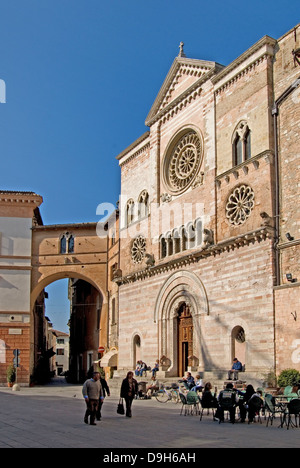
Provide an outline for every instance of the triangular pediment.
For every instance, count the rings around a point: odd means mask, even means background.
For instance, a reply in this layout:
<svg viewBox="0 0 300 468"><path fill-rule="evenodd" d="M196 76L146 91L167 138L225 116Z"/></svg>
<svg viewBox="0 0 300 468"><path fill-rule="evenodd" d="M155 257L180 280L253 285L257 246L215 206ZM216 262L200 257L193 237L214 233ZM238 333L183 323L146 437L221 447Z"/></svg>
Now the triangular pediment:
<svg viewBox="0 0 300 468"><path fill-rule="evenodd" d="M217 63L194 59L190 59L183 57L176 57L168 74L154 102L146 120L146 125L148 125L152 122L156 115L161 113L182 95L186 94L187 90L193 87L198 81L202 79L210 72L215 69Z"/></svg>

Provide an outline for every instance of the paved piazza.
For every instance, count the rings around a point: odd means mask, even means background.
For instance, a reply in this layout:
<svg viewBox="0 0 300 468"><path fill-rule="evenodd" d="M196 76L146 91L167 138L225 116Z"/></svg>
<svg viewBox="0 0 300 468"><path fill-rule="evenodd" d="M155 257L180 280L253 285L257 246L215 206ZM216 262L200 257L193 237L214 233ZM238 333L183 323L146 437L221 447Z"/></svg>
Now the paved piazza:
<svg viewBox="0 0 300 468"><path fill-rule="evenodd" d="M208 448L286 448L299 447L300 429L278 429L279 419L275 420L273 426L266 427L266 422L249 425L224 423L220 425L212 420L212 416L205 413L200 423L199 416L180 416L181 404L174 405L171 401L163 405L155 400L137 400L133 402L133 418L129 419L116 413L118 398L117 391L112 391L111 397L106 398L102 414L102 421L95 426L86 425L82 422L86 406L81 395L81 386L66 385L62 386L49 385L44 387L22 388L20 392L14 392L4 387L0 387L0 448L105 448L110 450L102 451L100 456L103 460L104 453L121 454L116 449L125 449L146 448L143 452L146 456L153 449L158 449L165 453L170 449L179 453L181 449L190 453L195 453L193 449Z"/></svg>

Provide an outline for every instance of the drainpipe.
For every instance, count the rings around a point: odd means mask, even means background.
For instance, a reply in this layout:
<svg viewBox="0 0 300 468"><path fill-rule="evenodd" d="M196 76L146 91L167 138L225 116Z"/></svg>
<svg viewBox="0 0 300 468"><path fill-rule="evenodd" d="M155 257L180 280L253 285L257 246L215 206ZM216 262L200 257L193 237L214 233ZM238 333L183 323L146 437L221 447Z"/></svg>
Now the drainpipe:
<svg viewBox="0 0 300 468"><path fill-rule="evenodd" d="M280 262L278 245L280 240L280 198L279 187L280 183L279 166L278 136L278 123L279 107L287 98L300 84L300 75L282 94L274 103L272 110L272 114L274 123L274 132L275 140L274 144L275 160L275 241L274 245L275 253L276 284L276 286L279 286L281 281L280 270Z"/></svg>

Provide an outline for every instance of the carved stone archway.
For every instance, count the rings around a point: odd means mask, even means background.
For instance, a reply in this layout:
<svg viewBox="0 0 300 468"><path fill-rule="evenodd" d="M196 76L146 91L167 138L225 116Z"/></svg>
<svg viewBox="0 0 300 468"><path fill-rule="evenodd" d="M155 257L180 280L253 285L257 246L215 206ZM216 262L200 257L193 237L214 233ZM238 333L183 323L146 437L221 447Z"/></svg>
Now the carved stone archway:
<svg viewBox="0 0 300 468"><path fill-rule="evenodd" d="M179 372L178 351L178 312L183 303L188 306L193 320L193 332L194 336L193 343L193 354L201 367L202 360L201 341L201 317L209 314L209 307L206 292L202 282L196 274L188 271L180 271L173 274L166 280L159 293L157 298L155 310L154 320L158 325L158 333L159 341L158 345L159 351L159 356L165 356L170 360L171 364L167 372L168 376L177 376Z"/></svg>

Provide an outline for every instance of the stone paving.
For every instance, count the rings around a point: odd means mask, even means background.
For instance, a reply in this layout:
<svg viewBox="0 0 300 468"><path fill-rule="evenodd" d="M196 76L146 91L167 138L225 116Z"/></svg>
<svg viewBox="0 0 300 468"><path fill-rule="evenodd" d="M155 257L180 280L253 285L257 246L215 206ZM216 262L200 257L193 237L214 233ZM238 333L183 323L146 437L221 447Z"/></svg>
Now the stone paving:
<svg viewBox="0 0 300 468"><path fill-rule="evenodd" d="M278 429L279 419L275 420L273 426L266 427L266 422L251 424L237 424L224 423L220 425L212 420L212 416L205 413L200 423L199 416L180 415L181 405L169 402L162 404L153 399L149 400L134 400L133 405L133 417L129 419L116 413L118 394L114 391L111 397L106 397L102 413L102 421L95 426L85 425L83 421L85 405L81 392L81 386L66 385L48 385L43 387L23 388L17 393L8 388L0 387L0 448L84 448L129 449L143 448L164 450L169 449L183 450L205 448L285 448L300 447L300 428Z"/></svg>

